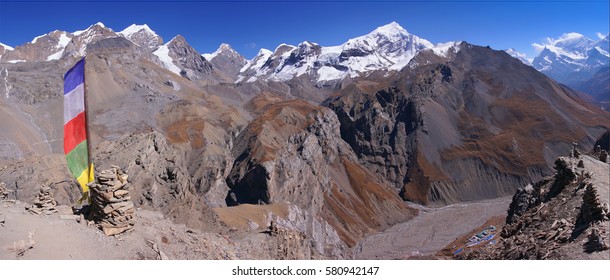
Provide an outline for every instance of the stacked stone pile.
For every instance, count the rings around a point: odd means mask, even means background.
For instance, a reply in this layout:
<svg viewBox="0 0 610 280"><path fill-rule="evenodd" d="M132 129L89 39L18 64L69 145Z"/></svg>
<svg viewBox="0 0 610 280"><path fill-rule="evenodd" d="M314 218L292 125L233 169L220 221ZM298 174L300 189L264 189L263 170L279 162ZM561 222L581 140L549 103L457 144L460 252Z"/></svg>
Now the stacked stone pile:
<svg viewBox="0 0 610 280"><path fill-rule="evenodd" d="M97 175L97 182L89 184L91 197L91 214L90 218L94 220L100 229L107 235L116 235L132 229L134 225L134 216L135 208L133 203L130 198L127 181L128 176L121 171L118 167L114 166L111 169L103 171Z"/></svg>
<svg viewBox="0 0 610 280"><path fill-rule="evenodd" d="M33 206L28 209L31 213L40 215L43 214L48 215L57 212L56 208L57 204L51 192L51 188L43 185L40 190L34 202Z"/></svg>
<svg viewBox="0 0 610 280"><path fill-rule="evenodd" d="M585 250L588 252L600 251L607 250L609 249L608 245L604 237L604 233L600 229L593 227L590 231L587 242L585 245Z"/></svg>
<svg viewBox="0 0 610 280"><path fill-rule="evenodd" d="M587 222L598 221L603 220L608 218L606 216L608 211L607 206L603 205L599 199L596 189L594 188L592 184L588 184L583 195L583 205L581 211L583 216Z"/></svg>

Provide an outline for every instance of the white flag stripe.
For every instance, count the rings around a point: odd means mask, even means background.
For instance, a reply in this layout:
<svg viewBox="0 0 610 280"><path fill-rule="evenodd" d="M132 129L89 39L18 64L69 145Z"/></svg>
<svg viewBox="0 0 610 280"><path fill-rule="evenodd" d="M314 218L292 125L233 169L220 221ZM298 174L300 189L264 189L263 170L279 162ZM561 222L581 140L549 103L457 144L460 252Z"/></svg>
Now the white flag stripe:
<svg viewBox="0 0 610 280"><path fill-rule="evenodd" d="M74 118L80 113L84 111L84 84L80 84L70 92L64 95L64 125Z"/></svg>

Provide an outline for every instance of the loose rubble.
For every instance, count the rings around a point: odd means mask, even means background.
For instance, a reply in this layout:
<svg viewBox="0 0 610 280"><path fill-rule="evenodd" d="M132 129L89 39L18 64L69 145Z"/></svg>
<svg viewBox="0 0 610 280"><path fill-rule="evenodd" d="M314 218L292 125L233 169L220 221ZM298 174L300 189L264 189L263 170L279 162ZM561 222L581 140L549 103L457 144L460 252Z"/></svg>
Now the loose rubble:
<svg viewBox="0 0 610 280"><path fill-rule="evenodd" d="M133 220L135 209L134 205L130 198L127 181L128 176L121 171L119 167L113 166L112 169L104 170L98 174L95 182L89 184L91 199L91 210L90 217L107 236L119 234L132 229L134 225L134 220Z"/></svg>

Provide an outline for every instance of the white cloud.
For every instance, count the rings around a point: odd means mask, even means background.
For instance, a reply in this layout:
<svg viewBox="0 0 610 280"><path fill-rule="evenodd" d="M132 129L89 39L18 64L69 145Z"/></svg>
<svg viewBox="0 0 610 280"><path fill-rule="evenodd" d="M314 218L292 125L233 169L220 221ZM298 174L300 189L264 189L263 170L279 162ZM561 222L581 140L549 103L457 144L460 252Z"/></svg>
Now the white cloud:
<svg viewBox="0 0 610 280"><path fill-rule="evenodd" d="M602 32L597 32L596 34L599 39L603 39L607 36L606 35L601 33Z"/></svg>
<svg viewBox="0 0 610 280"><path fill-rule="evenodd" d="M245 47L250 48L254 48L258 45L256 43L252 42L250 43L245 44Z"/></svg>
<svg viewBox="0 0 610 280"><path fill-rule="evenodd" d="M533 48L534 48L537 53L540 53L543 49L544 51L545 45L540 44L536 43L532 43L534 44L531 44Z"/></svg>

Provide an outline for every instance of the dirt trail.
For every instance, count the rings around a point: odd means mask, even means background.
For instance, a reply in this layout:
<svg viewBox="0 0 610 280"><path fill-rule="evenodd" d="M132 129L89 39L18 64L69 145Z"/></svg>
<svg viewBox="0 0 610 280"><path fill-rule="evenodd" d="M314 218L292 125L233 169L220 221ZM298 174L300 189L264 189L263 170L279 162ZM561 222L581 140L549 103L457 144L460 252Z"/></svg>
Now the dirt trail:
<svg viewBox="0 0 610 280"><path fill-rule="evenodd" d="M394 226L383 232L366 237L355 250L355 259L403 259L414 257L432 255L456 239L484 223L491 217L505 215L512 197L503 197L495 199L477 202L456 204L438 208L430 208L419 205L412 204L411 207L420 209L420 214L412 220Z"/></svg>
<svg viewBox="0 0 610 280"><path fill-rule="evenodd" d="M25 204L18 201L0 201L0 222L4 221L0 226L0 259L118 259L135 258L118 245L116 238L108 238L100 231L93 227L78 223L74 220L62 220L59 214L54 214L47 216L41 216L30 214L25 209ZM14 249L23 251L22 255L18 256ZM33 245L28 249L23 246Z"/></svg>
<svg viewBox="0 0 610 280"><path fill-rule="evenodd" d="M229 237L220 233L202 232L188 228L181 224L175 224L157 212L137 208L135 215L136 226L129 232L116 236L106 236L96 227L85 222L79 223L74 219L68 219L68 215L63 218L59 213L43 216L34 215L25 210L26 203L18 201L0 201L0 260L25 259L51 260L106 259L116 260L127 259L221 259L254 258L249 254L240 251ZM244 250L252 248L245 246Z"/></svg>

